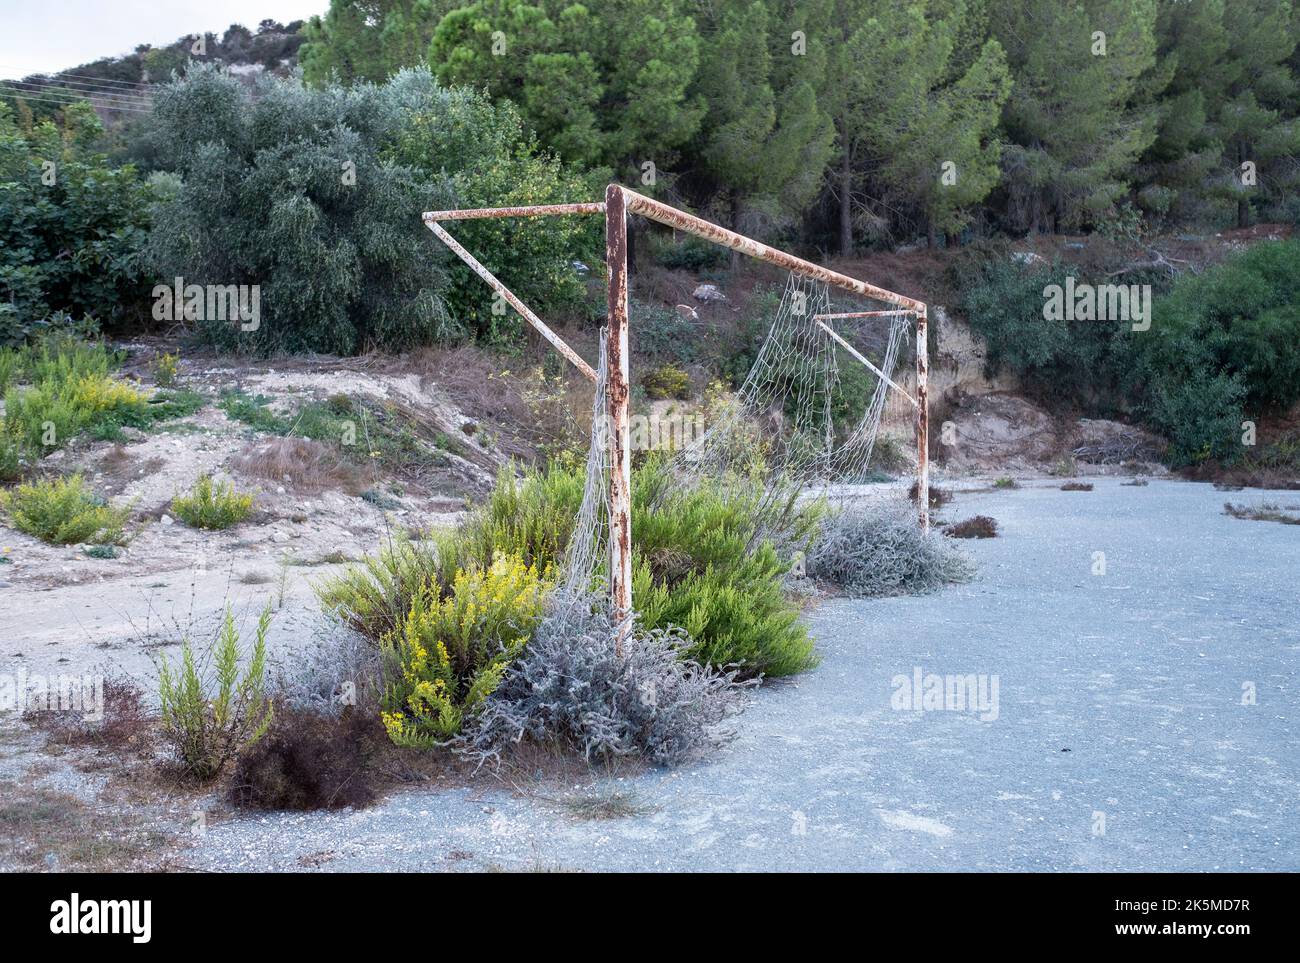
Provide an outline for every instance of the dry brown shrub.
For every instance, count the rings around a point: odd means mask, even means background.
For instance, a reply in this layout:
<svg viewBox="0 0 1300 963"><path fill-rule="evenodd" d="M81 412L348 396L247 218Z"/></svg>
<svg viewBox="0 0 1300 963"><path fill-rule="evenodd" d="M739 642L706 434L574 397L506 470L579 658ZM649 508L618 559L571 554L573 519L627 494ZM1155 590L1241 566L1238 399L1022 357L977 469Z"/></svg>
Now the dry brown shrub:
<svg viewBox="0 0 1300 963"><path fill-rule="evenodd" d="M335 450L316 440L297 437L277 437L249 443L233 464L243 474L290 486L296 493L313 494L328 490L337 490L356 495L367 489L367 481L361 468L348 461Z"/></svg>

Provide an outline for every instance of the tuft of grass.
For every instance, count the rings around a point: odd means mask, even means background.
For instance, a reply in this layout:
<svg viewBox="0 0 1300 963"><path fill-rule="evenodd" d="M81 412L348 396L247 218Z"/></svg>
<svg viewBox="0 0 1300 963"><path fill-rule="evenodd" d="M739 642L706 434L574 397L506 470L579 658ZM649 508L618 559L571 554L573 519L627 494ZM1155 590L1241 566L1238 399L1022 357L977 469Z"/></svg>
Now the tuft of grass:
<svg viewBox="0 0 1300 963"><path fill-rule="evenodd" d="M224 392L217 405L230 418L248 425L258 431L274 434L287 434L291 423L266 407L271 400L265 396L251 396L241 391Z"/></svg>
<svg viewBox="0 0 1300 963"><path fill-rule="evenodd" d="M0 504L8 514L15 528L50 544L96 543L105 546L126 543L125 524L130 514L130 507L114 508L93 493L81 475L77 474L66 478L37 480L0 493Z"/></svg>
<svg viewBox="0 0 1300 963"><path fill-rule="evenodd" d="M176 496L172 502L172 511L182 520L193 527L211 530L227 529L245 519L251 513L253 498L251 494L237 492L232 483L225 481L214 481L211 476L206 474L199 477L189 494Z"/></svg>
<svg viewBox="0 0 1300 963"><path fill-rule="evenodd" d="M650 814L655 811L655 807L641 801L633 794L616 790L608 792L595 794L573 794L561 797L558 801L564 810L577 819L590 821L620 819Z"/></svg>
<svg viewBox="0 0 1300 963"><path fill-rule="evenodd" d="M298 492L312 494L327 490L339 490L354 494L361 492L364 488L363 475L359 467L345 459L338 451L319 441L295 437L278 437L250 443L234 464L244 473L270 481L287 484Z"/></svg>
<svg viewBox="0 0 1300 963"><path fill-rule="evenodd" d="M1091 491L1095 489L1093 483L1074 482L1068 482L1059 487L1061 491Z"/></svg>
<svg viewBox="0 0 1300 963"><path fill-rule="evenodd" d="M982 515L977 515L969 519L950 525L944 529L944 534L949 537L958 538L992 538L998 535L998 527L996 521L990 517Z"/></svg>
<svg viewBox="0 0 1300 963"><path fill-rule="evenodd" d="M1013 478L1008 476L999 478L994 483L994 488L999 489L1018 489L1022 486Z"/></svg>
<svg viewBox="0 0 1300 963"><path fill-rule="evenodd" d="M950 492L935 485L930 485L928 495L930 508L937 509L949 503L952 497ZM918 502L919 492L919 483L914 481L909 489L909 499L914 503Z"/></svg>
<svg viewBox="0 0 1300 963"><path fill-rule="evenodd" d="M1300 525L1300 515L1289 514L1278 503L1264 502L1256 506L1250 506L1225 502L1224 513L1236 518L1247 520L1270 521L1291 525Z"/></svg>

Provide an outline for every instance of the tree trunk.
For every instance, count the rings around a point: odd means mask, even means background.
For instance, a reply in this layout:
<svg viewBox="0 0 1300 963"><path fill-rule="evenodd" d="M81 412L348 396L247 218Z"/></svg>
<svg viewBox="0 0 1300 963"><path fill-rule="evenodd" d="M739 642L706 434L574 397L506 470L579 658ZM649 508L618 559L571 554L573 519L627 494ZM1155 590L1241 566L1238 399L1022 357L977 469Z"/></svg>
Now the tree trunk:
<svg viewBox="0 0 1300 963"><path fill-rule="evenodd" d="M852 187L852 171L851 158L847 147L843 153L839 178L839 189L840 197L839 222L840 254L845 257L851 256L853 248L851 191Z"/></svg>

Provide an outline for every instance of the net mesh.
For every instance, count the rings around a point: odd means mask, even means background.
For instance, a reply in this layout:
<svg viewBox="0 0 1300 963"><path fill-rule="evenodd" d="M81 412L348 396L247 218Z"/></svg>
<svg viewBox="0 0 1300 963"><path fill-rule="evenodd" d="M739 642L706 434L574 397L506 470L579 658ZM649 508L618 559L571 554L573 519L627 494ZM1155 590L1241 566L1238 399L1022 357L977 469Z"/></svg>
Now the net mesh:
<svg viewBox="0 0 1300 963"><path fill-rule="evenodd" d="M707 479L723 483L729 478L752 478L757 471L769 478L769 491L787 490L789 483L836 498L847 494L846 487L872 479L872 460L894 372L914 319L908 314L885 319L888 327L873 359L883 378L850 355L813 319L832 312L828 285L790 275L775 315L743 384L733 398L715 405L708 415L707 429L690 444L673 454L672 470L679 486L690 486ZM600 587L608 542L608 491L611 456L606 392L608 364L602 337L583 499L562 570L563 585L574 593ZM855 368L849 378L841 363ZM868 392L861 386L874 383Z"/></svg>

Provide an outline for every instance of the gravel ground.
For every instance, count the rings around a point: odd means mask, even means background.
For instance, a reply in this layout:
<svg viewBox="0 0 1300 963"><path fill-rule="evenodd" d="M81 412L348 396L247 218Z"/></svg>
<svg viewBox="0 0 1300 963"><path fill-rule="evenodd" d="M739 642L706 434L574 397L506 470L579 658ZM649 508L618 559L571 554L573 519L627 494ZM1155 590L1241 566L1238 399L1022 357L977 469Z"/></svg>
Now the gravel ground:
<svg viewBox="0 0 1300 963"><path fill-rule="evenodd" d="M1224 495L1208 486L1168 481L1127 488L1117 479L1094 479L1094 492L1061 492L1056 481L1032 483L1019 490L963 493L944 513L953 521L981 512L999 520L1000 538L966 543L982 567L979 580L930 597L825 602L809 615L825 662L795 682L765 688L745 716L735 747L709 764L558 789L504 792L487 778L479 788L401 794L361 813L243 818L212 826L184 861L211 870L909 870L1300 870L1300 746L1296 718L1300 644L1300 527L1235 519L1222 514ZM895 709L903 686L917 668L924 674L986 676L986 711ZM631 815L589 819L588 803L616 792ZM1300 493L1230 495L1235 501L1300 503Z"/></svg>

